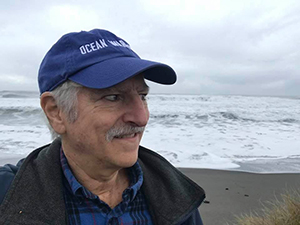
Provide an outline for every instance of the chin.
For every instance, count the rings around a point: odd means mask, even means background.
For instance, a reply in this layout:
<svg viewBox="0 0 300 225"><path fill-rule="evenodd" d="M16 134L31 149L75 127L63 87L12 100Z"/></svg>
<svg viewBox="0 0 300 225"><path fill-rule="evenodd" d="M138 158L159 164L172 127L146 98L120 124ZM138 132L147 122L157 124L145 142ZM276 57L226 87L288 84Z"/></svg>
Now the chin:
<svg viewBox="0 0 300 225"><path fill-rule="evenodd" d="M127 154L126 154L119 160L121 160L122 168L128 168L132 166L137 162L138 156L138 150L133 153Z"/></svg>
<svg viewBox="0 0 300 225"><path fill-rule="evenodd" d="M139 143L129 143L125 141L125 142L118 140L114 140L110 149L112 153L113 151L115 152L115 156L111 156L115 158L115 164L122 168L127 168L133 166L136 162L138 158Z"/></svg>
<svg viewBox="0 0 300 225"><path fill-rule="evenodd" d="M129 168L133 166L136 162L135 160L135 162L127 163L125 163L127 164L122 167L123 168Z"/></svg>

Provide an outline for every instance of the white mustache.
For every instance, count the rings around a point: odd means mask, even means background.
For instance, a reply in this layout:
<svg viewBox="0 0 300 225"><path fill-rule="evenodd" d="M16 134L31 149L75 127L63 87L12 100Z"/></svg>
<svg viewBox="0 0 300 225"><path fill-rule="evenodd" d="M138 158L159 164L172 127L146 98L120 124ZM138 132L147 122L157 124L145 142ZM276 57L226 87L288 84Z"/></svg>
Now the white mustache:
<svg viewBox="0 0 300 225"><path fill-rule="evenodd" d="M127 125L119 127L113 127L107 132L106 136L106 140L110 142L115 137L119 137L127 135L130 135L136 133L140 133L144 132L145 128L143 125L143 127L139 127Z"/></svg>

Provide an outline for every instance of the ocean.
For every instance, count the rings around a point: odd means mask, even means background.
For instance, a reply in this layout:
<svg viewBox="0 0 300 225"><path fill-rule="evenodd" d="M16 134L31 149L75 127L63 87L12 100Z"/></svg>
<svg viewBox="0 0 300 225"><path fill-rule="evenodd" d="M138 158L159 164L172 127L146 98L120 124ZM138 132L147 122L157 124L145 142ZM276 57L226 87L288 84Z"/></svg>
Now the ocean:
<svg viewBox="0 0 300 225"><path fill-rule="evenodd" d="M150 113L150 119L143 137L141 144L157 152L166 158L174 165L178 167L238 170L261 172L300 172L300 98L276 97L230 96L157 94L149 94L148 101ZM0 154L6 156L18 156L23 157L36 148L51 142L51 137L39 105L39 94L35 92L15 91L0 91Z"/></svg>

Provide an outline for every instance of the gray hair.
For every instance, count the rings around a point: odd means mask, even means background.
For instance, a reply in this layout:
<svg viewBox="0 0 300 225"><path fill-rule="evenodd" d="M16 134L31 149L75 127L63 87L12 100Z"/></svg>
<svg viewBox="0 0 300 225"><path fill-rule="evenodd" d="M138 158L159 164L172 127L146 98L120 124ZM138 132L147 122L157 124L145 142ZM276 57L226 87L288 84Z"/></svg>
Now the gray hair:
<svg viewBox="0 0 300 225"><path fill-rule="evenodd" d="M72 123L76 121L78 116L77 105L77 95L79 91L83 86L72 81L68 80L67 81L63 83L53 90L51 93L57 105L63 112L66 116L69 122ZM52 140L58 137L60 136L58 135L52 127L47 118L46 122L51 134Z"/></svg>

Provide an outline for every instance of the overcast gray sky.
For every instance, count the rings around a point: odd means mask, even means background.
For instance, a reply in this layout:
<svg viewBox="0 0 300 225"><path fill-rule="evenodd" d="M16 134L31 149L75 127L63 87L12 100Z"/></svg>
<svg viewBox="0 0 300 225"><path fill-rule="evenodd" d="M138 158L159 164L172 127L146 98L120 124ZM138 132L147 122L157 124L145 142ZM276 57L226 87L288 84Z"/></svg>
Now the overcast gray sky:
<svg viewBox="0 0 300 225"><path fill-rule="evenodd" d="M173 67L178 75L178 81L175 85L168 87L157 85L151 85L152 92L159 93L216 94L271 95L300 95L300 0L294 0L167 0L134 0L118 1L114 0L106 1L93 0L87 1L65 1L15 0L0 2L0 90L30 90L37 91L37 72L42 58L52 45L65 33L96 28L107 29L129 42L133 50L143 58L166 63Z"/></svg>

